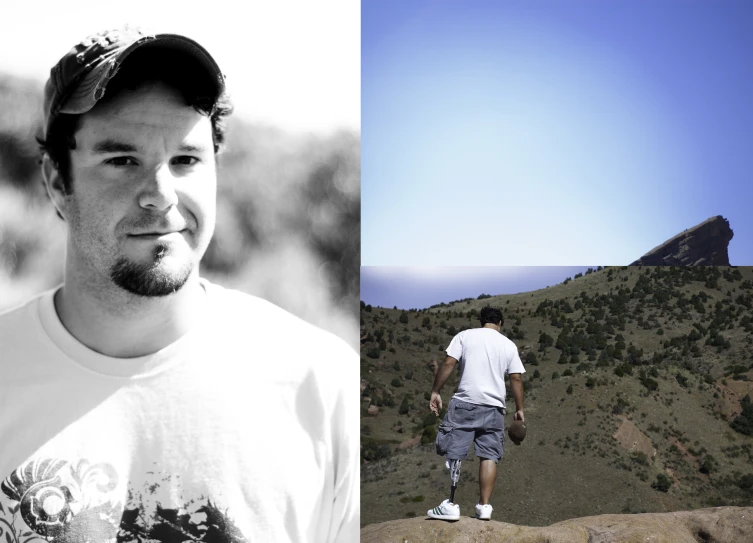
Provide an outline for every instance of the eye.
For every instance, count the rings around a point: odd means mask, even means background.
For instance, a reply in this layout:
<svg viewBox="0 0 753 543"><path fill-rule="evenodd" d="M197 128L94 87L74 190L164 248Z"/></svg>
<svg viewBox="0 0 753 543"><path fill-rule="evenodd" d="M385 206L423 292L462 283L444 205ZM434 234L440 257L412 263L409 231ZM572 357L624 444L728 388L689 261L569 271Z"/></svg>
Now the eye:
<svg viewBox="0 0 753 543"><path fill-rule="evenodd" d="M190 156L178 156L173 159L173 164L178 165L193 165L200 161L198 158Z"/></svg>
<svg viewBox="0 0 753 543"><path fill-rule="evenodd" d="M114 166L120 166L135 165L136 163L135 159L131 157L125 156L115 157L106 160L105 163L106 164Z"/></svg>

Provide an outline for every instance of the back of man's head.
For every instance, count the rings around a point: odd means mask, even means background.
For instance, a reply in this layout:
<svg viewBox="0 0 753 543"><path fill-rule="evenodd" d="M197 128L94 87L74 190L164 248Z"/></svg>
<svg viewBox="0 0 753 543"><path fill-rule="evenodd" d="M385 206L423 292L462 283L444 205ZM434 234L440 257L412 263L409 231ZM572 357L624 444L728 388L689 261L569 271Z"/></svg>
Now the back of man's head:
<svg viewBox="0 0 753 543"><path fill-rule="evenodd" d="M480 316L480 321L482 326L488 323L496 325L499 324L500 326L504 323L503 319L502 312L499 308L495 308L488 306L481 309Z"/></svg>

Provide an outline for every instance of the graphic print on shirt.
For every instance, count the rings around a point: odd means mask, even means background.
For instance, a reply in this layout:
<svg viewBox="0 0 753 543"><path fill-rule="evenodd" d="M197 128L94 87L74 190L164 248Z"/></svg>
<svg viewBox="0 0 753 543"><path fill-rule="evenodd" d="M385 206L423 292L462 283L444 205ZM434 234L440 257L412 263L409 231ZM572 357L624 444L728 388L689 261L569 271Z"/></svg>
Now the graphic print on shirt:
<svg viewBox="0 0 753 543"><path fill-rule="evenodd" d="M150 542L179 543L190 541L205 541L215 543L243 543L247 541L226 513L204 496L189 500L179 508L163 507L155 498L162 483L170 483L172 477L168 475L159 480L146 483L143 492L129 488L125 507L111 494L118 484L118 474L112 466L105 463L91 464L86 460L81 460L75 464L59 459L48 458L29 461L12 472L0 485L0 543L29 543L41 541L59 543ZM8 498L10 503L3 506L3 498ZM149 472L152 477L159 476L154 472Z"/></svg>

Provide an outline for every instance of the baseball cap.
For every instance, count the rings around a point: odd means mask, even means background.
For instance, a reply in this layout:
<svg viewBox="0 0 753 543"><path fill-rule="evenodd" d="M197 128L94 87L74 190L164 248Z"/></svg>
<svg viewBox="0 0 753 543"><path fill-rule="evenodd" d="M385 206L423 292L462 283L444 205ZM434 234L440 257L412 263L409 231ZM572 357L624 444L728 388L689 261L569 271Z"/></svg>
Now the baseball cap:
<svg viewBox="0 0 753 543"><path fill-rule="evenodd" d="M135 50L156 47L178 51L189 55L203 68L215 94L214 99L218 98L225 91L225 78L214 59L203 47L193 40L177 34L150 34L138 27L126 26L118 29L108 30L91 35L73 47L51 70L50 76L45 86L43 107L44 123L44 137L47 138L51 124L59 114L81 114L90 111L104 95L108 82L115 76L125 59Z"/></svg>

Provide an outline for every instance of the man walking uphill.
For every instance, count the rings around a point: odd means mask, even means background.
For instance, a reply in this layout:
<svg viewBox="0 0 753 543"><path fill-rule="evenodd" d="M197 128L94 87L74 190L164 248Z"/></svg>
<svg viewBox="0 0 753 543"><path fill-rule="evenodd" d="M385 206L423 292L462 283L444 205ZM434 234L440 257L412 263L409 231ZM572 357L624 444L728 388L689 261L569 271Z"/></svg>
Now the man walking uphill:
<svg viewBox="0 0 753 543"><path fill-rule="evenodd" d="M426 513L431 517L446 520L458 520L460 516L459 506L453 502L461 462L467 455L471 442L475 443L476 456L480 458L479 473L480 494L475 513L477 518L489 520L493 509L489 502L496 480L496 466L503 454L505 399L506 393L504 379L505 372L510 375L511 386L516 405L514 420L524 422L522 375L525 371L514 343L500 333L503 322L502 313L498 308L484 307L480 314L481 328L462 331L454 337L446 351L447 357L436 373L429 408L438 416L443 404L439 393L457 363L460 363L460 380L457 391L450 401L446 415L439 427L436 443L437 453L446 457L452 481L450 498Z"/></svg>

